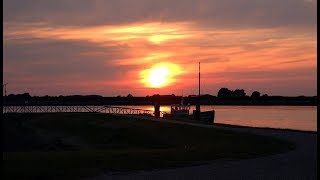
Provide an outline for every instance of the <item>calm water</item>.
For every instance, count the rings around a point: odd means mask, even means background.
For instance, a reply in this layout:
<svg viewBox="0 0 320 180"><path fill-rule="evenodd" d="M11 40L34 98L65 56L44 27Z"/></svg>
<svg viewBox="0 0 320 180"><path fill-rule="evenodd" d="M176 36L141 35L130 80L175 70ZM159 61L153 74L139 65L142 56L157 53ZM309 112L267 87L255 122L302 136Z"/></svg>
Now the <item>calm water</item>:
<svg viewBox="0 0 320 180"><path fill-rule="evenodd" d="M282 128L300 130L317 131L317 106L201 106L201 111L214 110L216 111L215 118L215 122L218 123L256 127L261 127ZM133 108L153 110L153 106L124 106ZM160 110L170 113L170 106L161 106ZM195 110L195 106L191 106L190 113Z"/></svg>

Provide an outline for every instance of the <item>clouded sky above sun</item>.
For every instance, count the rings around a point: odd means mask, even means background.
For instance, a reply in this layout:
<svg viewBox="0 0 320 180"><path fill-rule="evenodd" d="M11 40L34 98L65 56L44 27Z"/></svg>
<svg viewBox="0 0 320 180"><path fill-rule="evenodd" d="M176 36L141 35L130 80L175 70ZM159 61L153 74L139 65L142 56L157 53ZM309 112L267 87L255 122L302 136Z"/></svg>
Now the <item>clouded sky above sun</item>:
<svg viewBox="0 0 320 180"><path fill-rule="evenodd" d="M47 95L96 94L106 96L126 95L130 93L137 97L156 94L169 94L184 95L197 94L198 62L201 61L201 93L216 95L220 88L225 87L232 89L245 89L248 95L255 90L272 95L294 96L303 95L311 96L316 95L317 54L316 49L317 45L316 0L153 0L66 0L62 1L46 0L3 0L3 80L8 83L7 94L28 92L32 95Z"/></svg>

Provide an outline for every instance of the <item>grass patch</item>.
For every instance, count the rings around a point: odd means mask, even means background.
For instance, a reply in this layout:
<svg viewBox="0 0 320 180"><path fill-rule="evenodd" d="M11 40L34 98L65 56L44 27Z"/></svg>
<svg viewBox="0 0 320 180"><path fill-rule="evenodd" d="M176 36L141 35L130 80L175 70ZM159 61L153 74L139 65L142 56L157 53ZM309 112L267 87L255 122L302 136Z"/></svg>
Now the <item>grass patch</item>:
<svg viewBox="0 0 320 180"><path fill-rule="evenodd" d="M82 177L94 176L107 171L122 171L145 170L175 167L194 164L196 162L203 162L223 158L249 158L285 152L295 147L291 143L270 137L266 137L209 128L193 127L193 126L151 121L125 117L116 117L108 114L90 113L45 113L41 114L5 114L3 122L4 127L4 150L3 155L5 175L5 179L78 179Z"/></svg>

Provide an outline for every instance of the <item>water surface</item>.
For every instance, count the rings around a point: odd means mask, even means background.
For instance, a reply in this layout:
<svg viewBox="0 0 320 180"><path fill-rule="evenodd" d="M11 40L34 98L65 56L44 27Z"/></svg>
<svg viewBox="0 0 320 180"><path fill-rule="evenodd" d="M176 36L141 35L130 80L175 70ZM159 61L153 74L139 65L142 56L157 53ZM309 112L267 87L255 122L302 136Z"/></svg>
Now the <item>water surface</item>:
<svg viewBox="0 0 320 180"><path fill-rule="evenodd" d="M247 126L254 127L263 127L278 128L300 130L317 131L317 106L214 106L208 105L210 106L202 105L200 111L215 110L215 122L218 123ZM153 106L124 106L126 107L142 109L153 110ZM170 106L161 106L159 111L164 111L170 113ZM195 110L195 106L191 106L190 113Z"/></svg>

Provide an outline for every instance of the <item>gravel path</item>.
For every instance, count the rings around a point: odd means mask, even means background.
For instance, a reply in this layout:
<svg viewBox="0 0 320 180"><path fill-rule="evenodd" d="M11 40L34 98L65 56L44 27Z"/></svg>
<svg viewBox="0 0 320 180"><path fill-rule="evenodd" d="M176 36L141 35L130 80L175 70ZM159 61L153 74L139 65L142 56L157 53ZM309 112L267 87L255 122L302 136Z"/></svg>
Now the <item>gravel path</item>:
<svg viewBox="0 0 320 180"><path fill-rule="evenodd" d="M278 137L282 139L288 140L296 144L296 149L286 153L252 159L240 160L216 160L204 165L195 166L172 169L148 171L143 171L125 174L106 174L90 179L99 180L153 180L168 179L176 180L180 179L187 180L231 180L235 179L244 180L268 180L317 180L317 133L308 133L283 130L268 129L229 127L189 123L172 121L168 121L172 123L187 124L210 128L217 128L242 132L247 132L261 135ZM167 121L148 117L147 119L155 121Z"/></svg>

